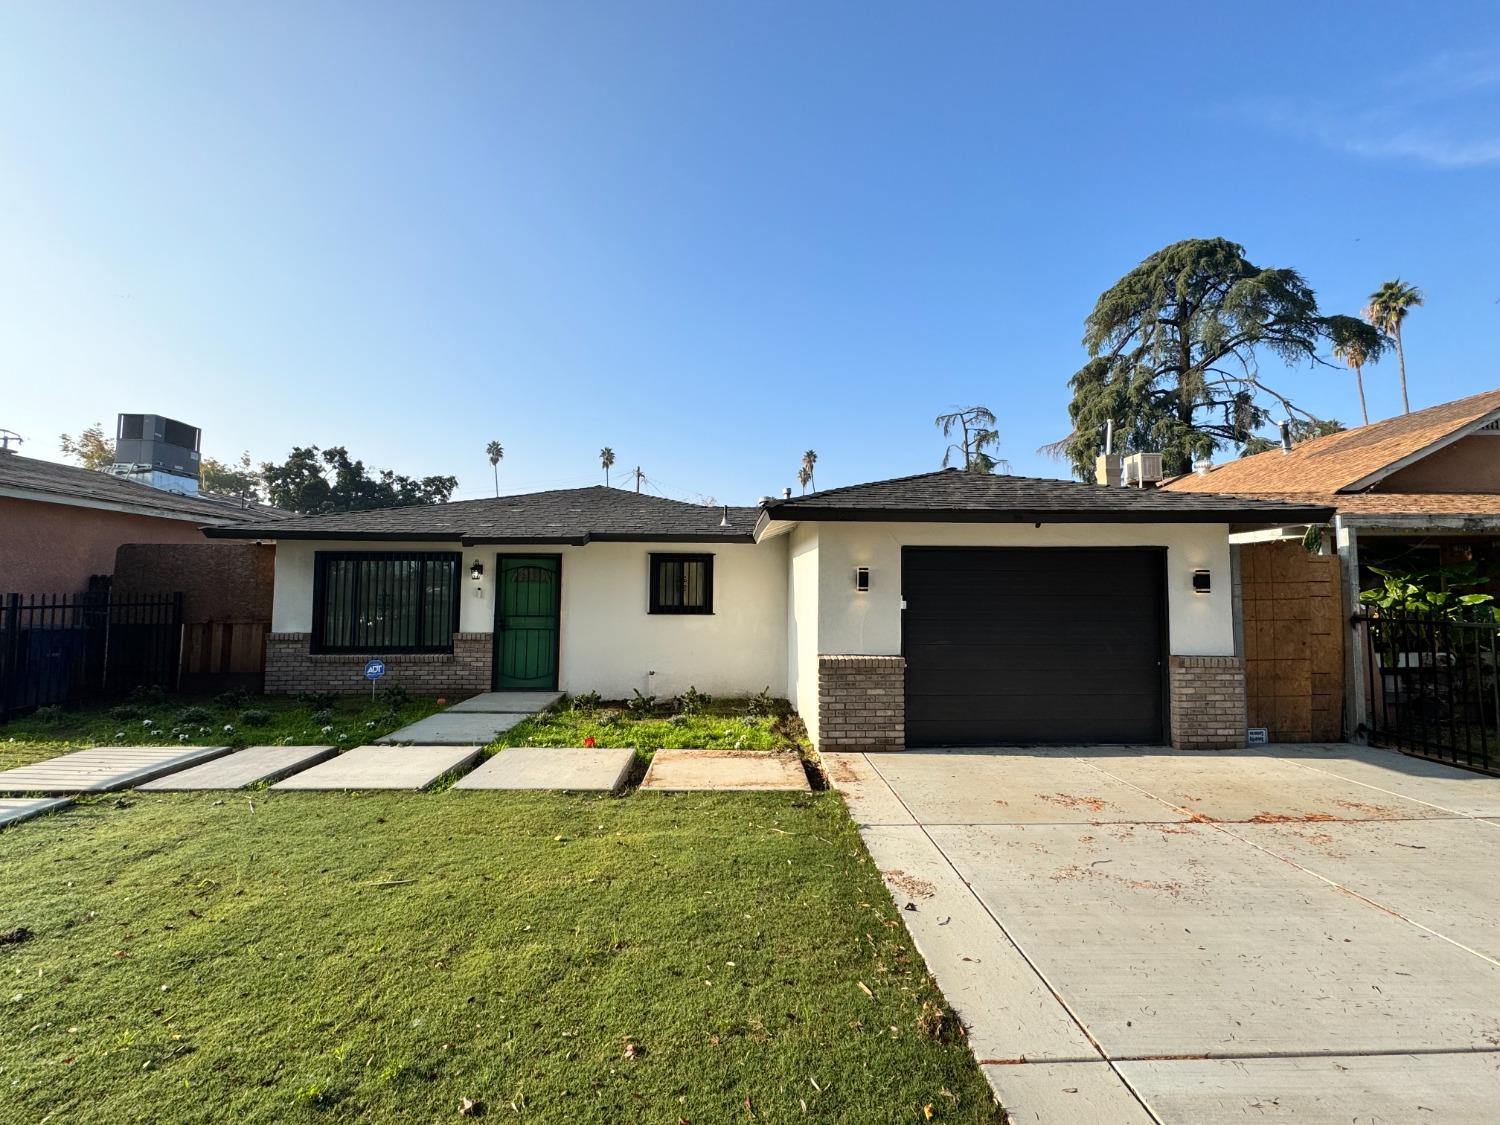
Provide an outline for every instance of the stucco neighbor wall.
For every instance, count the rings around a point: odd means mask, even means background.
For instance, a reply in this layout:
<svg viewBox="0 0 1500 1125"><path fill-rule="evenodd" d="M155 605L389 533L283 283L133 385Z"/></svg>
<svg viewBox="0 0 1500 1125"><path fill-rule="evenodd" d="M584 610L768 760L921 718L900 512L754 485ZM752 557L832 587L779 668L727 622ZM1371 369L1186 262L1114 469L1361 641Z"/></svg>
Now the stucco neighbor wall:
<svg viewBox="0 0 1500 1125"><path fill-rule="evenodd" d="M43 594L84 592L92 575L113 573L117 548L128 543L209 543L195 522L5 497L0 500L0 593Z"/></svg>
<svg viewBox="0 0 1500 1125"><path fill-rule="evenodd" d="M1392 474L1377 485L1375 491L1387 493L1500 493L1500 435L1476 434L1461 439Z"/></svg>
<svg viewBox="0 0 1500 1125"><path fill-rule="evenodd" d="M717 543L698 544L594 543L585 546L469 547L453 543L281 541L277 546L273 633L306 635L312 628L313 557L318 550L401 550L462 551L459 631L467 637L493 634L496 557L499 552L561 555L560 688L568 692L596 691L607 698L628 698L634 689L666 698L690 687L718 696L751 695L766 689L782 695L787 685L787 565L785 541L751 544ZM710 615L652 615L648 613L648 557L653 551L714 554L714 613ZM468 566L477 559L486 570L480 583L468 579Z"/></svg>

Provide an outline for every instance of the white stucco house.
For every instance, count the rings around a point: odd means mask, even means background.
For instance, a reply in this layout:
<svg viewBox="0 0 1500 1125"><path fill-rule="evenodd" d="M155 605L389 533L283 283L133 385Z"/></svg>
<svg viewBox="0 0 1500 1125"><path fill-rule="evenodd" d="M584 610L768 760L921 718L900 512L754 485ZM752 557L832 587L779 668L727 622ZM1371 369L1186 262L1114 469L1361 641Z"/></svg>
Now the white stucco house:
<svg viewBox="0 0 1500 1125"><path fill-rule="evenodd" d="M364 661L382 657L390 682L443 694L544 687L624 699L635 691L665 697L692 687L721 697L769 691L790 699L818 745L828 748L1107 741L1202 747L1244 744L1244 673L1234 623L1230 532L1329 519L1327 508L1272 500L1155 491L945 470L740 507L707 508L603 486L206 529L212 537L256 539L276 545L275 607L267 652L267 691L362 691Z"/></svg>

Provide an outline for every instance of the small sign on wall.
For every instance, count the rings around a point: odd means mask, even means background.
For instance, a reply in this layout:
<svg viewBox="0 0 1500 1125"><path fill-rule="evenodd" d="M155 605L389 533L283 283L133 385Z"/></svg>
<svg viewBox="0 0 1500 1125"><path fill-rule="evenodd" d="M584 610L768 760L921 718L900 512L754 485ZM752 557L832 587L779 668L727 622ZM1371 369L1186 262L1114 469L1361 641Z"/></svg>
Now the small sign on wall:
<svg viewBox="0 0 1500 1125"><path fill-rule="evenodd" d="M1267 745L1269 741L1267 728L1249 728L1248 732L1247 743L1250 746L1263 746Z"/></svg>

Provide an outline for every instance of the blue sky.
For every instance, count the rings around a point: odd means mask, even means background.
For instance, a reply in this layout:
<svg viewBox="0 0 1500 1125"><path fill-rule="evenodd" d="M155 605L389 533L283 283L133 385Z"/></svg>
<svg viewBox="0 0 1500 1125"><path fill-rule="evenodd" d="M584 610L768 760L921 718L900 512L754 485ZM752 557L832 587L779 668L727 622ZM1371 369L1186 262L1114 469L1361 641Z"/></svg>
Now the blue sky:
<svg viewBox="0 0 1500 1125"><path fill-rule="evenodd" d="M128 410L165 413L203 427L206 453L281 459L293 444L344 444L367 462L413 474L455 473L461 498L489 494L488 439L503 441L505 491L596 483L602 444L672 495L743 503L794 482L801 451L819 450L819 487L936 468L944 446L931 420L946 406L983 401L999 414L1004 453L1019 473L1066 474L1035 449L1066 432L1067 378L1082 364L1081 323L1100 292L1154 249L1183 237L1222 235L1244 243L1253 262L1300 269L1328 311L1356 312L1377 283L1397 274L1422 286L1429 303L1410 317L1406 343L1414 406L1500 386L1500 7L1490 4L1217 4L917 5L907 3L61 4L8 3L0 16L0 425L28 436L25 453L59 459L55 435ZM1353 378L1341 369L1302 369L1273 380L1307 410L1357 422ZM1375 415L1399 409L1394 362L1366 373Z"/></svg>

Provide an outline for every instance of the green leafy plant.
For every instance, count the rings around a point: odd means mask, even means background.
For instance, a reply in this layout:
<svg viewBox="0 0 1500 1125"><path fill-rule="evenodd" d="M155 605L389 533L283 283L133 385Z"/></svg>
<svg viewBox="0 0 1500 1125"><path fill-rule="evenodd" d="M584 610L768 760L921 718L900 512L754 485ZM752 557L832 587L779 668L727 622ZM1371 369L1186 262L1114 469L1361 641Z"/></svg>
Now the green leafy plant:
<svg viewBox="0 0 1500 1125"><path fill-rule="evenodd" d="M269 711L262 709L247 709L240 714L240 721L243 725L255 727L264 726L271 722L272 716Z"/></svg>
<svg viewBox="0 0 1500 1125"><path fill-rule="evenodd" d="M225 691L216 696L215 701L218 705L227 709L236 709L244 707L250 702L251 696L244 688L234 688Z"/></svg>
<svg viewBox="0 0 1500 1125"><path fill-rule="evenodd" d="M63 720L66 713L63 707L56 704L40 706L32 716L36 722L51 725L57 724Z"/></svg>
<svg viewBox="0 0 1500 1125"><path fill-rule="evenodd" d="M212 712L201 706L189 706L178 711L174 718L174 722L180 725L201 725L212 722L214 718Z"/></svg>
<svg viewBox="0 0 1500 1125"><path fill-rule="evenodd" d="M142 707L132 703L126 703L110 708L108 713L111 718L118 720L131 720L143 718L145 712Z"/></svg>
<svg viewBox="0 0 1500 1125"><path fill-rule="evenodd" d="M601 697L597 691L586 691L569 696L566 702L566 709L577 713L588 714L597 711L601 703Z"/></svg>
<svg viewBox="0 0 1500 1125"><path fill-rule="evenodd" d="M771 695L768 685L759 693L750 697L746 702L746 714L750 716L773 716L781 713L785 706L784 702Z"/></svg>
<svg viewBox="0 0 1500 1125"><path fill-rule="evenodd" d="M315 710L320 710L333 707L337 700L337 695L332 692L304 692L298 694L296 698L299 703Z"/></svg>
<svg viewBox="0 0 1500 1125"><path fill-rule="evenodd" d="M142 685L135 688L130 694L129 698L131 702L146 705L160 704L165 701L166 691L159 685Z"/></svg>
<svg viewBox="0 0 1500 1125"><path fill-rule="evenodd" d="M632 713L639 714L649 713L656 709L657 697L653 695L640 693L639 689L633 689L633 697L625 702L626 709Z"/></svg>
<svg viewBox="0 0 1500 1125"><path fill-rule="evenodd" d="M1412 616L1475 619L1500 618L1493 594L1475 592L1476 588L1487 584L1489 579L1477 563L1471 561L1443 565L1426 570L1406 572L1369 567L1381 580L1380 586L1362 591L1359 597L1362 603L1386 612Z"/></svg>
<svg viewBox="0 0 1500 1125"><path fill-rule="evenodd" d="M705 693L699 692L695 686L691 685L678 696L676 702L677 708L680 713L686 715L701 713L712 704L712 697Z"/></svg>
<svg viewBox="0 0 1500 1125"><path fill-rule="evenodd" d="M392 684L379 690L377 697L380 703L392 711L398 711L411 703L411 694L399 684Z"/></svg>

